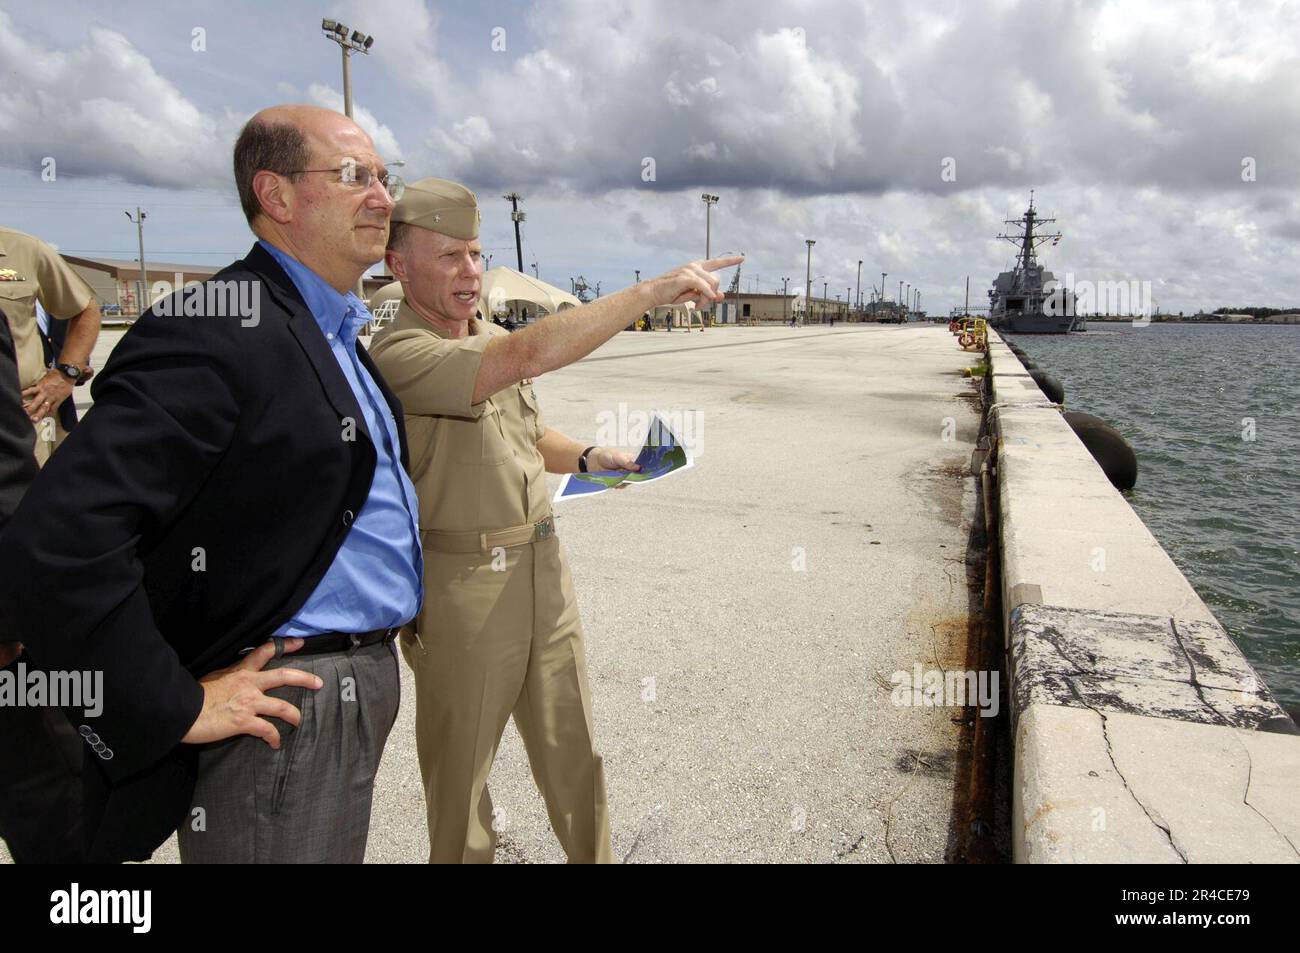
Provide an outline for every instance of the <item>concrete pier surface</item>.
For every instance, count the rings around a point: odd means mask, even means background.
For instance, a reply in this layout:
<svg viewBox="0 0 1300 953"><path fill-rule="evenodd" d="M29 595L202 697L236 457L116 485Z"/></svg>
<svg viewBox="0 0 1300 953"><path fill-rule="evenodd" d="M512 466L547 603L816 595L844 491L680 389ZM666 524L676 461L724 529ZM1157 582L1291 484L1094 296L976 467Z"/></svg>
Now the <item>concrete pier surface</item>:
<svg viewBox="0 0 1300 953"><path fill-rule="evenodd" d="M639 411L692 412L696 467L656 483L556 505L557 528L569 554L583 618L598 744L604 756L615 856L630 862L786 861L941 862L954 844L954 814L965 797L963 709L899 704L890 698L900 673L965 670L984 553L969 550L976 489L968 468L979 425L975 383L960 374L976 357L960 352L943 326L852 326L625 333L582 362L538 379L536 386L547 425L594 444L600 427ZM376 792L368 862L420 862L427 856L423 794L416 760L411 680L403 664L405 700L388 744ZM497 861L562 862L514 726L508 728L490 780L502 840ZM156 854L156 861L176 861L174 839Z"/></svg>

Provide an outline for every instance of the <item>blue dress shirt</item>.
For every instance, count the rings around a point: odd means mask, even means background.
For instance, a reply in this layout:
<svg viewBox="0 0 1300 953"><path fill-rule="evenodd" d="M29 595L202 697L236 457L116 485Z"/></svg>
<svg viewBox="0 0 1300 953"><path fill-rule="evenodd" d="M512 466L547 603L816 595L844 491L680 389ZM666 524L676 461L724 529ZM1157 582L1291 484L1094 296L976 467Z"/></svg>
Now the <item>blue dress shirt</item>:
<svg viewBox="0 0 1300 953"><path fill-rule="evenodd" d="M360 406L378 456L369 494L327 572L302 607L275 635L308 637L331 632L358 633L405 624L417 615L423 596L423 565L417 520L418 508L415 490L401 464L396 424L385 398L356 354L358 332L372 317L361 300L354 293L341 294L299 261L263 240L260 245L283 267L310 309Z"/></svg>

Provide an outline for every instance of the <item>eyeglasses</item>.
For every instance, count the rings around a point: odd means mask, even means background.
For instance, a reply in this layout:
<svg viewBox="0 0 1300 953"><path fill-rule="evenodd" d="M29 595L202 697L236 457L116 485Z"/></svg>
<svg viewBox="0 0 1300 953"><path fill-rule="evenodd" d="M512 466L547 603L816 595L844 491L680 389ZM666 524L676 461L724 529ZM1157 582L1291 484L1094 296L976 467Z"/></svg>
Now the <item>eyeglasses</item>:
<svg viewBox="0 0 1300 953"><path fill-rule="evenodd" d="M297 170L287 173L291 175L310 173L321 173L330 172L340 174L340 181L349 184L355 184L364 190L369 188L377 175L370 167L362 165L349 165L337 168ZM404 192L405 182L395 173L386 173L378 179L393 201L399 200Z"/></svg>

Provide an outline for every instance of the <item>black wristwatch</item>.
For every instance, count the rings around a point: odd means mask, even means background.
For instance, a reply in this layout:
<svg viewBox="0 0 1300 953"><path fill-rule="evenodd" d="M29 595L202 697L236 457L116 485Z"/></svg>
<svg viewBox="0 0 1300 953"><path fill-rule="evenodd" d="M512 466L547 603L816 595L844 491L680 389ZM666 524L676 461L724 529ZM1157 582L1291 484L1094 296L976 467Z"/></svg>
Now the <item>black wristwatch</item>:
<svg viewBox="0 0 1300 953"><path fill-rule="evenodd" d="M587 457L593 450L598 449L594 446L587 447L580 456L578 462L579 472L585 473L589 472L587 461Z"/></svg>
<svg viewBox="0 0 1300 953"><path fill-rule="evenodd" d="M85 384L93 374L93 369L89 368L83 368L74 364L56 363L51 366L73 382L74 386L79 386Z"/></svg>

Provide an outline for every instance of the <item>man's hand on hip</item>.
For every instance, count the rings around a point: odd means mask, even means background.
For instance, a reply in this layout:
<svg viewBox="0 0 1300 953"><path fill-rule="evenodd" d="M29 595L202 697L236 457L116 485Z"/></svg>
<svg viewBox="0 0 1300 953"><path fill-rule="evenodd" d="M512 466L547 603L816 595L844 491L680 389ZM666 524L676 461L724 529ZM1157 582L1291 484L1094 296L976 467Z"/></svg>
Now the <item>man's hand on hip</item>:
<svg viewBox="0 0 1300 953"><path fill-rule="evenodd" d="M182 743L199 744L217 741L243 734L261 738L275 750L280 746L280 732L263 716L276 717L296 727L301 723L301 713L297 707L286 701L267 695L266 691L285 686L296 686L318 690L324 684L319 677L297 669L283 667L264 671L264 667L275 655L274 642L268 642L258 647L235 665L211 673L199 680L204 692L203 706L198 718L182 739ZM296 652L305 642L299 638L290 638L284 642L284 653Z"/></svg>
<svg viewBox="0 0 1300 953"><path fill-rule="evenodd" d="M37 422L44 417L54 414L62 402L72 393L73 385L61 372L51 369L36 383L22 390L23 407L33 422Z"/></svg>

